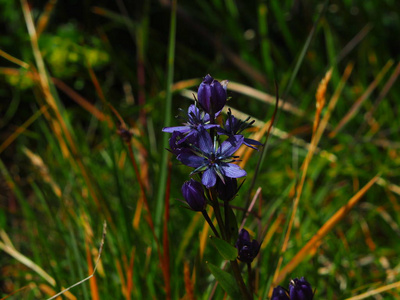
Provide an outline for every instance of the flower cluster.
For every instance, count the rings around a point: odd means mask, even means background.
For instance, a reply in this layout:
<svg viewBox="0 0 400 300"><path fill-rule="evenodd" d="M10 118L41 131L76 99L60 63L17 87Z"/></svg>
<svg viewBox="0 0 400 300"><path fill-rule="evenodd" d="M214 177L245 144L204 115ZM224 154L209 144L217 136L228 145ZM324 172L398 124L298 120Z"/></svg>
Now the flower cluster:
<svg viewBox="0 0 400 300"><path fill-rule="evenodd" d="M227 101L227 81L220 83L207 74L198 89L198 97L195 104L190 105L183 122L181 126L163 128L163 132L172 133L169 143L171 151L181 163L190 167L194 168L190 175L199 174L201 178L201 182L204 187L208 189L217 187L218 195L221 200L230 200L236 196L237 179L247 175L246 171L235 164L238 160L234 154L239 148L243 144L253 148L262 144L257 141L246 138L241 134L243 130L251 126L253 122L243 121L236 118L228 110L228 117L224 126L217 125L215 119L221 112ZM192 209L198 210L192 207L193 197L188 200L187 196L193 194L193 190L189 190L189 184L185 183L182 190L186 200ZM196 190L202 195L205 191Z"/></svg>
<svg viewBox="0 0 400 300"><path fill-rule="evenodd" d="M236 118L228 108L226 121L218 123L216 118L220 116L223 109L227 102L227 81L220 82L207 75L199 86L195 104L190 105L187 112L181 118L184 122L179 126L163 128L163 131L172 134L169 141L170 151L181 163L192 168L191 179L185 182L182 187L182 194L191 210L202 212L208 223L209 219L205 210L208 203L212 205L215 209L219 210L219 200L224 201L224 211L229 209L228 202L235 198L239 189L237 179L246 176L247 172L236 164L238 157L234 153L243 145L256 149L261 143L251 139L245 138L242 134L244 130L252 126L253 122L249 122L249 118L243 121ZM251 263L258 253L260 246L256 240L250 241L249 233L243 229L240 233L235 245L238 250L238 259L244 262ZM231 242L231 233L224 232L229 224L219 224L222 238ZM210 224L216 236L220 236L216 229Z"/></svg>
<svg viewBox="0 0 400 300"><path fill-rule="evenodd" d="M289 291L280 286L274 288L271 300L313 300L314 293L310 284L304 277L299 278L301 279L296 278L290 281L289 286Z"/></svg>

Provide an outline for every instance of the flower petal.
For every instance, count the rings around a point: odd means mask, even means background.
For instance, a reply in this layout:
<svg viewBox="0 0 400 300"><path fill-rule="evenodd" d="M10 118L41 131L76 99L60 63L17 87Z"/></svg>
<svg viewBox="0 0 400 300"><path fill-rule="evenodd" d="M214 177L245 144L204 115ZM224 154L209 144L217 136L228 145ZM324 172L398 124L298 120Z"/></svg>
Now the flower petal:
<svg viewBox="0 0 400 300"><path fill-rule="evenodd" d="M230 163L226 163L220 166L224 176L232 178L237 178L242 177L247 175L246 171L241 168L237 165Z"/></svg>
<svg viewBox="0 0 400 300"><path fill-rule="evenodd" d="M236 135L228 138L227 140L223 142L218 150L218 156L228 157L230 156L242 145L244 138L242 135Z"/></svg>
<svg viewBox="0 0 400 300"><path fill-rule="evenodd" d="M175 131L183 133L190 131L190 127L188 126L178 126L174 127L165 127L161 130L164 132L173 133Z"/></svg>
<svg viewBox="0 0 400 300"><path fill-rule="evenodd" d="M202 126L207 130L211 128L217 128L217 131L220 126L217 124L207 124Z"/></svg>
<svg viewBox="0 0 400 300"><path fill-rule="evenodd" d="M208 188L215 186L217 178L215 173L213 169L212 168L208 168L203 174L202 177L202 181L203 185L207 187Z"/></svg>
<svg viewBox="0 0 400 300"><path fill-rule="evenodd" d="M221 110L225 105L227 100L227 95L226 88L224 88L221 84L221 83L216 80L214 80L211 84L212 89L212 93L211 98L212 104L211 104L214 111L214 113Z"/></svg>
<svg viewBox="0 0 400 300"><path fill-rule="evenodd" d="M195 114L193 115L198 116L200 113L199 109L193 104L191 104L188 109L188 115Z"/></svg>
<svg viewBox="0 0 400 300"><path fill-rule="evenodd" d="M205 154L209 154L213 153L214 149L213 141L212 140L210 134L203 128L205 127L201 127L199 131L198 137L199 139L199 147Z"/></svg>
<svg viewBox="0 0 400 300"><path fill-rule="evenodd" d="M187 166L197 168L203 165L205 161L205 159L195 154L190 150L188 149L184 149L177 157L177 159Z"/></svg>
<svg viewBox="0 0 400 300"><path fill-rule="evenodd" d="M210 104L210 99L212 95L212 89L210 85L211 84L206 81L207 76L205 79L200 85L198 89L198 93L197 95L198 101L203 108L206 112L210 112L210 108L211 102Z"/></svg>

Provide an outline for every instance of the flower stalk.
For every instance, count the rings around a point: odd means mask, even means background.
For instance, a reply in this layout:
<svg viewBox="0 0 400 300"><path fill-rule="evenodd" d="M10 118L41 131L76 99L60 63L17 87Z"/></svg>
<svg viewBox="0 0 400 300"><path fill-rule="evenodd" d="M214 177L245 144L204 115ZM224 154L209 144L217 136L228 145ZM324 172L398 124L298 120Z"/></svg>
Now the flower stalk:
<svg viewBox="0 0 400 300"><path fill-rule="evenodd" d="M202 213L204 218L209 225L213 232L216 237L220 238L220 236L212 221L209 216L206 210L203 210Z"/></svg>
<svg viewBox="0 0 400 300"><path fill-rule="evenodd" d="M243 278L241 274L237 260L232 260L234 261L230 261L231 266L233 274L241 292L244 299L248 300L252 300L253 298L250 294L244 282Z"/></svg>

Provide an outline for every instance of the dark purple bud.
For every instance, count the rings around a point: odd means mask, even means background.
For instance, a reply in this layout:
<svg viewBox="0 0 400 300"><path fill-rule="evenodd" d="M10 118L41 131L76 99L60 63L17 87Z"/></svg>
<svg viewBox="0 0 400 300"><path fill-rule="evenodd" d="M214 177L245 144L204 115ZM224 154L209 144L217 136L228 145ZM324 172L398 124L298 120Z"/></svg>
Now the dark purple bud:
<svg viewBox="0 0 400 300"><path fill-rule="evenodd" d="M272 300L290 300L288 293L283 287L279 286L278 286L274 288L273 293L271 299Z"/></svg>
<svg viewBox="0 0 400 300"><path fill-rule="evenodd" d="M205 208L207 204L206 198L205 198L202 184L192 179L189 179L191 180L185 182L182 187L182 193L186 201L192 210L197 211L203 211Z"/></svg>
<svg viewBox="0 0 400 300"><path fill-rule="evenodd" d="M217 181L217 186L216 184L218 196L221 200L225 201L229 201L233 199L236 196L237 192L237 179L235 178L224 178L224 183L218 176Z"/></svg>
<svg viewBox="0 0 400 300"><path fill-rule="evenodd" d="M247 230L243 229L241 229L238 239L235 245L235 246L238 250L238 259L242 261L247 263L251 263L258 253L260 248L260 244L255 240L250 241L250 236Z"/></svg>
<svg viewBox="0 0 400 300"><path fill-rule="evenodd" d="M304 277L299 278L301 279L296 278L292 280L289 284L289 288L290 298L292 300L312 300L314 295L311 285L306 281Z"/></svg>
<svg viewBox="0 0 400 300"><path fill-rule="evenodd" d="M203 80L198 89L198 101L204 110L206 112L211 115L216 115L225 106L227 99L226 85L224 82L223 86L219 81L213 79L210 75L206 75Z"/></svg>

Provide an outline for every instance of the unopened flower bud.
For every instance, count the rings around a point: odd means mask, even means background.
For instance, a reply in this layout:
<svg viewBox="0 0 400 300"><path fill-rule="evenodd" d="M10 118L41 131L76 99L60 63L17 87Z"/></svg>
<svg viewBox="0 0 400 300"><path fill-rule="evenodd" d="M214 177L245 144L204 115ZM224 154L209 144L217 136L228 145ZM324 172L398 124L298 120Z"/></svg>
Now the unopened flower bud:
<svg viewBox="0 0 400 300"><path fill-rule="evenodd" d="M182 193L186 201L192 210L197 211L203 211L205 208L207 204L206 198L205 198L203 189L202 184L192 179L189 179L191 180L185 182L182 187Z"/></svg>
<svg viewBox="0 0 400 300"><path fill-rule="evenodd" d="M301 279L296 278L292 280L289 284L289 289L290 299L293 300L312 300L314 295L312 288L309 282L306 281L304 277L299 278Z"/></svg>
<svg viewBox="0 0 400 300"><path fill-rule="evenodd" d="M222 85L219 81L213 79L210 75L206 75L198 89L198 96L197 94L198 101L204 110L206 112L211 115L216 115L225 106L227 99L226 84Z"/></svg>

